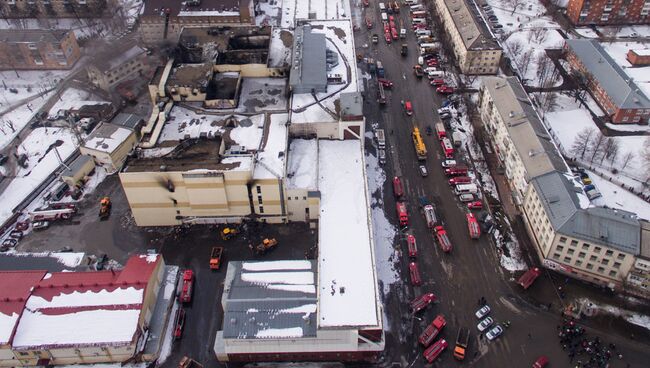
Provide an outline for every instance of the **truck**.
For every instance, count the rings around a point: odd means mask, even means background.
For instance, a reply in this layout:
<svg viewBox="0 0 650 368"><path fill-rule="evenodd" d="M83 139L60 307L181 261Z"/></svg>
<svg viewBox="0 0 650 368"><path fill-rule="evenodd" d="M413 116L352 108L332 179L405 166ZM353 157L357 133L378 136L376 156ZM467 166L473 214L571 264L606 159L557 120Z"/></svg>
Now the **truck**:
<svg viewBox="0 0 650 368"><path fill-rule="evenodd" d="M465 194L477 194L479 190L477 185L473 183L467 183L465 184L456 184L454 191L456 195Z"/></svg>
<svg viewBox="0 0 650 368"><path fill-rule="evenodd" d="M416 258L417 256L417 245L416 238L412 234L408 234L407 237L407 245L408 253L410 258Z"/></svg>
<svg viewBox="0 0 650 368"><path fill-rule="evenodd" d="M221 266L221 261L223 253L224 248L222 247L213 247L211 251L210 260L210 265L209 265L211 270L219 270Z"/></svg>
<svg viewBox="0 0 650 368"><path fill-rule="evenodd" d="M385 148L385 134L384 129L376 129L375 131L375 135L377 142L378 148L382 149Z"/></svg>
<svg viewBox="0 0 650 368"><path fill-rule="evenodd" d="M452 166L454 167L446 168L444 173L448 176L466 176L468 172L468 168L465 166Z"/></svg>
<svg viewBox="0 0 650 368"><path fill-rule="evenodd" d="M378 84L378 102L383 105L384 104L386 103L386 97L384 88L383 84L379 83Z"/></svg>
<svg viewBox="0 0 650 368"><path fill-rule="evenodd" d="M425 42L421 43L420 44L420 48L425 48L423 49L431 50L431 52L438 52L441 48L441 43L437 42L431 42L423 43ZM426 37L432 37L430 36L423 36Z"/></svg>
<svg viewBox="0 0 650 368"><path fill-rule="evenodd" d="M400 50L401 56L407 56L408 54L408 44L405 43L401 45L401 52Z"/></svg>
<svg viewBox="0 0 650 368"><path fill-rule="evenodd" d="M541 270L539 268L535 267L536 268L532 268L527 271L518 279L517 283L522 286L526 291L540 275L541 274Z"/></svg>
<svg viewBox="0 0 650 368"><path fill-rule="evenodd" d="M417 313L421 311L431 304L437 301L437 296L432 293L427 293L413 299L410 303L410 308L413 314Z"/></svg>
<svg viewBox="0 0 650 368"><path fill-rule="evenodd" d="M397 218L398 216L400 226L403 227L408 226L408 214L405 202L398 201L397 203L396 201L396 206Z"/></svg>
<svg viewBox="0 0 650 368"><path fill-rule="evenodd" d="M29 213L30 220L33 222L40 221L47 221L66 220L71 218L75 214L76 210L75 208L62 208L60 209L50 209L36 210Z"/></svg>
<svg viewBox="0 0 650 368"><path fill-rule="evenodd" d="M466 352L469 342L470 334L470 330L466 328L461 327L458 331L455 348L453 354L454 358L461 361L464 360Z"/></svg>
<svg viewBox="0 0 650 368"><path fill-rule="evenodd" d="M452 134L453 145L456 147L460 147L462 144L462 135L460 132L456 131L455 130Z"/></svg>
<svg viewBox="0 0 650 368"><path fill-rule="evenodd" d="M448 137L443 137L440 141L442 150L444 154L447 159L452 159L454 154L454 149L452 144Z"/></svg>
<svg viewBox="0 0 650 368"><path fill-rule="evenodd" d="M256 249L258 254L264 254L268 251L273 249L278 245L278 241L274 238L264 238L261 243L257 245Z"/></svg>
<svg viewBox="0 0 650 368"><path fill-rule="evenodd" d="M193 271L188 269L183 272L182 283L180 298L181 303L187 303L191 302L192 294L193 290L194 276Z"/></svg>
<svg viewBox="0 0 650 368"><path fill-rule="evenodd" d="M393 192L396 199L400 199L404 194L403 186L401 180L397 175L393 179Z"/></svg>
<svg viewBox="0 0 650 368"><path fill-rule="evenodd" d="M418 339L419 343L425 347L426 349L433 341L444 327L446 325L446 321L443 315L441 313L433 320L431 324L427 326L427 327L420 335Z"/></svg>
<svg viewBox="0 0 650 368"><path fill-rule="evenodd" d="M421 65L416 65L412 68L414 69L414 73L417 78L422 78L424 74L423 70Z"/></svg>
<svg viewBox="0 0 650 368"><path fill-rule="evenodd" d="M412 138L414 146L418 160L426 160L427 152L425 144L421 136L418 128L414 126L412 133Z"/></svg>
<svg viewBox="0 0 650 368"><path fill-rule="evenodd" d="M476 239L480 238L481 232L479 225L476 218L473 213L468 213L466 215L468 226L468 230L470 238L475 239Z"/></svg>
<svg viewBox="0 0 650 368"><path fill-rule="evenodd" d="M423 355L426 360L430 364L434 362L441 353L447 348L448 344L445 339L440 339L424 351Z"/></svg>
<svg viewBox="0 0 650 368"><path fill-rule="evenodd" d="M380 62L382 61L377 60L376 63L376 73L379 78L384 78L385 76L385 71L382 63Z"/></svg>
<svg viewBox="0 0 650 368"><path fill-rule="evenodd" d="M443 252L448 253L452 250L452 245L449 239L445 229L441 226L436 226L434 229L435 234L438 242Z"/></svg>
<svg viewBox="0 0 650 368"><path fill-rule="evenodd" d="M434 208L433 206L429 204L424 206L423 209L426 221L427 221L427 225L430 229L434 228L437 222L437 219Z"/></svg>
<svg viewBox="0 0 650 368"><path fill-rule="evenodd" d="M442 122L439 122L435 123L435 129L439 140L446 137L446 131L443 123Z"/></svg>

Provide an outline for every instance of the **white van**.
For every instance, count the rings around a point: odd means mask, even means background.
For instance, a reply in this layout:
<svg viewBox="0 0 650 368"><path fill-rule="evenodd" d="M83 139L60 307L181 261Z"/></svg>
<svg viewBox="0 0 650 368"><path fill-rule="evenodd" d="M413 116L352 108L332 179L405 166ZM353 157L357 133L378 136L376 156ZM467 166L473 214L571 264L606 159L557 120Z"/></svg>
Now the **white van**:
<svg viewBox="0 0 650 368"><path fill-rule="evenodd" d="M439 70L430 70L427 74L428 78L440 78L444 77L444 72Z"/></svg>
<svg viewBox="0 0 650 368"><path fill-rule="evenodd" d="M431 36L431 32L430 30L420 29L416 29L415 32L416 36Z"/></svg>
<svg viewBox="0 0 650 368"><path fill-rule="evenodd" d="M381 16L382 21L387 22L388 20L387 15L384 11L383 13L382 11Z"/></svg>
<svg viewBox="0 0 650 368"><path fill-rule="evenodd" d="M407 32L405 28L401 28L400 31L400 37L401 39L405 39L407 36Z"/></svg>
<svg viewBox="0 0 650 368"><path fill-rule="evenodd" d="M422 56L419 56L418 59L418 65L422 66L424 64L424 60Z"/></svg>
<svg viewBox="0 0 650 368"><path fill-rule="evenodd" d="M404 0L404 4L411 6L412 5L417 5L418 3L418 1L416 0Z"/></svg>
<svg viewBox="0 0 650 368"><path fill-rule="evenodd" d="M458 195L463 194L474 194L478 193L478 189L477 185L473 183L468 183L470 184L457 184L455 189L455 193Z"/></svg>
<svg viewBox="0 0 650 368"><path fill-rule="evenodd" d="M417 11L421 11L425 10L423 6L424 5L418 4L416 5L411 5L410 7L410 11L413 12Z"/></svg>
<svg viewBox="0 0 650 368"><path fill-rule="evenodd" d="M422 18L413 18L412 21L413 24L425 24L427 23L426 19Z"/></svg>
<svg viewBox="0 0 650 368"><path fill-rule="evenodd" d="M412 18L425 18L426 16L426 12L424 11L414 11L416 12L412 12L411 15Z"/></svg>
<svg viewBox="0 0 650 368"><path fill-rule="evenodd" d="M385 4L382 2L381 1L378 5L380 10L380 12L385 12L386 10Z"/></svg>

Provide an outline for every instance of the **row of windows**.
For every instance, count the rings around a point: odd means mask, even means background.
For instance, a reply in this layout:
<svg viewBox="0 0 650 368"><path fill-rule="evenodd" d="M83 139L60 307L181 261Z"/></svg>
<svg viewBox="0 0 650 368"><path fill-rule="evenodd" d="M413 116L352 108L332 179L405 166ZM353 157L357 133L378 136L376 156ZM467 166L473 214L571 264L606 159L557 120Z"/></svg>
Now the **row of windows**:
<svg viewBox="0 0 650 368"><path fill-rule="evenodd" d="M573 239L568 245L570 251L576 249L579 243L577 240ZM591 249L592 245L588 243L582 242L581 249L587 251ZM604 254L605 257L613 257L614 251L610 249L607 249ZM593 253L600 254L603 248L599 246L593 246ZM616 256L617 259L621 261L626 258L626 254L619 252ZM563 244L567 244L568 237L560 236L559 243ZM558 244L557 248L560 252L565 248Z"/></svg>
<svg viewBox="0 0 650 368"><path fill-rule="evenodd" d="M594 263L588 262L584 268L588 270L593 271L595 266ZM596 273L604 274L606 268L602 266L598 266L596 269ZM562 260L563 263L568 264L572 264L572 257L564 257ZM577 267L583 267L583 260L577 259L573 265ZM562 255L558 253L553 253L553 260L560 261ZM616 277L618 272L614 270L610 270L608 274L609 277Z"/></svg>

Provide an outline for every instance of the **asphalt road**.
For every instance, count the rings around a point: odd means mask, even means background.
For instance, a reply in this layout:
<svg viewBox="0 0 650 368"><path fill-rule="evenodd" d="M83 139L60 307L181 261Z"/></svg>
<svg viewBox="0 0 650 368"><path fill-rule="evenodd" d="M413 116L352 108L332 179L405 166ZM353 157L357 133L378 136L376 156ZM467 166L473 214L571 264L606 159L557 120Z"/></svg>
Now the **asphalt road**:
<svg viewBox="0 0 650 368"><path fill-rule="evenodd" d="M394 15L409 27L407 40L398 40L389 45L383 40L381 24L375 24L374 30L368 31L363 27L355 35L357 52L381 61L386 71L386 78L394 82L394 88L387 92L387 104L382 108L375 99L377 95L376 80L366 82L364 115L369 123L378 123L387 133L387 177L400 176L405 186L405 195L411 221L409 229L401 234L410 233L417 237L419 252L418 262L423 281L422 287L410 287L406 257L401 258L400 267L403 282L393 286L386 297L385 306L389 327L384 364L397 363L403 366L423 366L426 362L422 357L422 348L417 345L417 336L439 312L445 315L448 322L441 336L449 342L450 347L433 365L443 367L463 365L481 367L530 366L540 354L549 356L554 366L569 366L569 359L558 342L556 326L561 321L558 313L545 311L527 302L513 280L514 276L500 267L496 248L484 233L479 240L469 239L465 216L468 209L459 203L448 185L440 164L442 152L435 136L423 136L428 150L427 168L430 174L425 178L421 177L410 133L413 126L419 127L422 133L427 125L432 125L439 119L435 110L440 107L442 99L429 84L427 78L417 79L411 70L417 61L417 43L406 11ZM444 254L436 244L419 210L418 198L424 195L434 202L438 216L442 219L454 247L450 254ZM492 342L479 338L474 313L478 308L478 298L486 297L496 323L511 320L512 326L496 341ZM440 303L427 311L421 319L410 317L406 301L425 292L433 292L439 297ZM451 355L457 332L460 326L470 328L472 332L469 349L465 363L456 362ZM624 360L613 362L612 366L643 366L645 353L642 346L631 343L628 351L623 347ZM386 180L384 204L385 211L392 223L396 223L395 206L390 180ZM375 20L380 19L376 1L363 13ZM412 118L406 115L400 101L412 101L414 112ZM408 43L409 55L403 58L399 51L403 42ZM375 46L369 41L372 32L380 34L380 42ZM403 254L407 254L404 239L399 241ZM456 161L462 160L464 153L456 155ZM626 341L616 340L619 347Z"/></svg>

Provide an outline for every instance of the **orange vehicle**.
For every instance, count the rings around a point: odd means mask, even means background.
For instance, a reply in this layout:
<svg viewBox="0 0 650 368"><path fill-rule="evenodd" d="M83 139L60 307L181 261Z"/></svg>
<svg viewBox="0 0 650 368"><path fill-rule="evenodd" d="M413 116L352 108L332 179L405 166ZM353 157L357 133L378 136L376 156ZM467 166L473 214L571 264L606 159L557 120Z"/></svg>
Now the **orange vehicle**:
<svg viewBox="0 0 650 368"><path fill-rule="evenodd" d="M211 252L210 261L210 269L213 270L219 270L221 266L221 261L223 253L224 248L222 247L213 247Z"/></svg>

